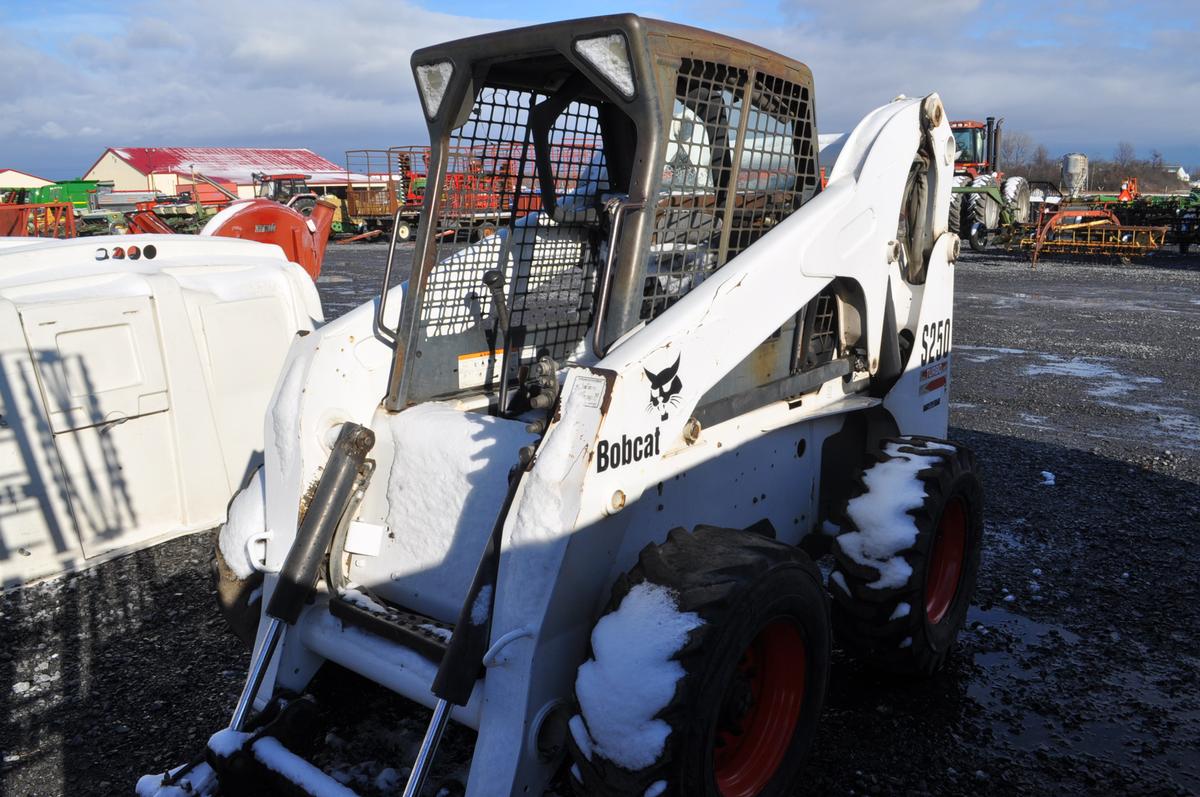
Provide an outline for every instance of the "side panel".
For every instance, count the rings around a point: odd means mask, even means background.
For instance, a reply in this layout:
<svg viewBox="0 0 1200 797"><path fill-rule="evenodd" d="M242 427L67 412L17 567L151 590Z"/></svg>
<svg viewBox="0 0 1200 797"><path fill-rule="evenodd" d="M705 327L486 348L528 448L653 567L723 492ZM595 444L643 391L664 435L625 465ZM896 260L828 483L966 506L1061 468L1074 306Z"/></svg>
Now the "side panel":
<svg viewBox="0 0 1200 797"><path fill-rule="evenodd" d="M928 273L917 312L913 348L902 375L885 397L884 406L896 420L901 434L910 435L916 434L942 438L947 437L953 329L953 310L954 266L943 259L931 258Z"/></svg>
<svg viewBox="0 0 1200 797"><path fill-rule="evenodd" d="M177 475L181 465L177 456L169 412L161 412L110 425L93 426L58 434L53 437L63 464L63 488L68 492L83 553L88 559L181 528L181 499Z"/></svg>
<svg viewBox="0 0 1200 797"><path fill-rule="evenodd" d="M230 484L237 488L261 461L263 439L263 416L275 385L275 377L294 336L294 327L279 298L272 297L201 305L200 310L205 345L203 353L210 378L209 393Z"/></svg>
<svg viewBox="0 0 1200 797"><path fill-rule="evenodd" d="M26 346L19 316L11 302L0 301L0 586L11 587L29 578L76 564L83 559L64 485L64 477L43 402L36 368Z"/></svg>

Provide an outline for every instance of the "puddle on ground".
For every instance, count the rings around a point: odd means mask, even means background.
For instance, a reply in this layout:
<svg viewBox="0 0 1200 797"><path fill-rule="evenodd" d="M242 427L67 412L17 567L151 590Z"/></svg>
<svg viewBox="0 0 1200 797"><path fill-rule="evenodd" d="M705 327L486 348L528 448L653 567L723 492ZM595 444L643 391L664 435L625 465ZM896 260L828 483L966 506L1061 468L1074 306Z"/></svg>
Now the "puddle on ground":
<svg viewBox="0 0 1200 797"><path fill-rule="evenodd" d="M1103 401L1105 405L1135 413L1153 417L1146 419L1153 421L1156 425L1154 430L1183 440L1200 442L1200 419L1175 408L1151 403L1124 403L1112 401Z"/></svg>
<svg viewBox="0 0 1200 797"><path fill-rule="evenodd" d="M1093 642L1061 626L1036 621L999 607L970 608L964 633L974 634L984 650L974 654L973 661L979 672L967 685L967 696L981 708L996 740L1018 751L1053 754L1065 751L1080 752L1133 768L1161 767L1169 780L1193 788L1200 787L1200 763L1180 751L1183 745L1164 745L1163 731L1144 722L1151 712L1167 712L1175 722L1195 722L1198 711L1178 711L1178 700L1160 689L1148 674L1118 667L1088 688L1103 702L1112 702L1100 694L1114 689L1122 697L1111 713L1101 718L1085 719L1086 714L1096 715L1096 706L1063 695L1076 692L1086 671L1079 662L1094 654L1085 651Z"/></svg>

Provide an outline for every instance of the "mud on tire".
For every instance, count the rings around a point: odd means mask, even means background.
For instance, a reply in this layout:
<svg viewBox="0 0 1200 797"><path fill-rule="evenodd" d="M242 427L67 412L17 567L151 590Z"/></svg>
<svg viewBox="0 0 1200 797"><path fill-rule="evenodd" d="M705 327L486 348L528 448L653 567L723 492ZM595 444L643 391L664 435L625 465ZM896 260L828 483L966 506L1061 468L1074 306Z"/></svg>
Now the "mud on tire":
<svg viewBox="0 0 1200 797"><path fill-rule="evenodd" d="M248 651L253 649L260 620L263 573L256 571L248 579L240 579L229 566L217 544L211 570L218 608L232 632L238 637Z"/></svg>
<svg viewBox="0 0 1200 797"><path fill-rule="evenodd" d="M665 543L644 548L635 567L617 580L604 616L614 614L634 588L645 583L668 588L676 598L679 612L694 612L701 620L672 658L683 668L671 701L654 716L669 728L661 753L650 764L632 771L603 756L586 712L577 701L568 742L573 763L569 777L577 795L678 795L712 797L733 793L789 796L814 736L827 684L831 637L827 600L818 570L802 551L747 531L700 526L692 534L683 529L673 530ZM765 691L781 699L771 701L753 699ZM596 661L596 649L591 649L589 663Z"/></svg>
<svg viewBox="0 0 1200 797"><path fill-rule="evenodd" d="M829 583L835 636L847 649L881 669L893 672L931 674L941 667L964 622L977 579L982 541L982 490L971 451L954 444L922 437L908 437L882 441L867 467L862 470L838 520L841 530L832 548L836 564ZM846 535L860 531L846 509L850 502L868 492L864 477L872 469L901 453L935 458L935 463L915 473L925 493L922 505L907 512L917 529L914 544L895 553L912 569L904 584L879 588L872 585L881 580L882 568L863 563L849 552L857 548Z"/></svg>

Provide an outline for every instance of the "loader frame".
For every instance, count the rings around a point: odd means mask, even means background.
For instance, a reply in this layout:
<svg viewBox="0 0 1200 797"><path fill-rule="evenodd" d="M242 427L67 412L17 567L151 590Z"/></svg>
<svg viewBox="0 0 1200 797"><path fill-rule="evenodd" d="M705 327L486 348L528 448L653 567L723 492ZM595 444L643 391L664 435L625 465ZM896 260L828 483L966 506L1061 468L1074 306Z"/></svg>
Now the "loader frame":
<svg viewBox="0 0 1200 797"><path fill-rule="evenodd" d="M296 507L305 508L327 457L330 425L353 422L376 430L375 472L354 518L371 536L370 554L348 543L329 552L385 605L369 625L335 587L304 608L264 669L254 708L265 709L275 693L301 692L324 660L337 662L437 711L417 766L426 764L447 719L478 729L467 795L540 793L560 764L575 674L613 583L673 527L758 528L793 546L819 533L863 452L882 435L946 435L954 269L960 241L946 231L955 148L940 98L899 99L872 112L854 129L821 190L811 73L802 64L742 42L686 27L623 15L552 24L459 41L414 52L413 65L433 151L409 284L297 343L268 421L264 606L270 601L297 535ZM516 161L513 208L536 196L538 211L510 217L505 230L464 249L444 236L449 154L467 144L491 159ZM439 538L417 526L395 527L399 489L419 495L440 476L413 448L451 452L495 439L472 455L470 489L437 505L455 526ZM417 628L450 636L449 644L405 642ZM480 628L484 647L464 658L458 651ZM382 342L393 339L389 366L374 367ZM384 310L403 295L398 322Z"/></svg>

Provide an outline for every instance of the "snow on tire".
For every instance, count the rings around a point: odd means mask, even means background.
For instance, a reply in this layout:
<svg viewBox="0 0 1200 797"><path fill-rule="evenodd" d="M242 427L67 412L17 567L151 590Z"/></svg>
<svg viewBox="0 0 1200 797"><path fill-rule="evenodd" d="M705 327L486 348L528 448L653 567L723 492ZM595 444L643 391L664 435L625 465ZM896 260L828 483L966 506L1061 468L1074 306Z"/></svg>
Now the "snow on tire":
<svg viewBox="0 0 1200 797"><path fill-rule="evenodd" d="M577 714L569 721L570 780L579 795L720 797L726 794L789 795L813 739L826 688L830 655L829 607L818 570L802 551L747 531L700 526L692 533L676 528L663 544L646 546L634 568L616 581L608 608L593 630L590 658L579 668L576 683Z"/></svg>
<svg viewBox="0 0 1200 797"><path fill-rule="evenodd" d="M835 635L848 649L886 670L930 674L941 667L965 620L977 578L982 540L982 491L971 452L957 445L920 436L883 441L871 464L863 469L839 519L842 530L834 543L835 568L830 577Z"/></svg>

